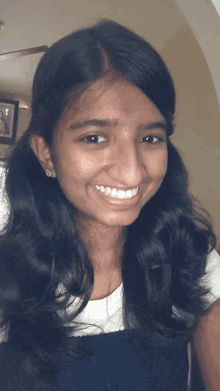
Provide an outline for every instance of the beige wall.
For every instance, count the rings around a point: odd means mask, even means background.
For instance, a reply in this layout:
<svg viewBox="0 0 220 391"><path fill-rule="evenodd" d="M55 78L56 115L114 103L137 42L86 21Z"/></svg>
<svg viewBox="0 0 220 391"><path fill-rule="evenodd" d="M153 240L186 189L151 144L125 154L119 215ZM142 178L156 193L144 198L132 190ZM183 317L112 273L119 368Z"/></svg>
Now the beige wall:
<svg viewBox="0 0 220 391"><path fill-rule="evenodd" d="M193 193L210 212L214 222L216 232L220 240L220 182L219 178L220 166L220 138L219 134L220 115L218 101L216 93L220 87L216 80L219 73L216 63L217 52L211 55L209 47L217 43L216 38L212 40L213 34L204 33L201 15L205 18L205 26L209 32L213 23L220 32L219 20L209 6L212 0L156 0L152 1L142 0L101 0L97 3L91 0L75 0L74 5L68 0L63 0L60 11L60 1L54 0L51 6L50 19L54 18L55 28L50 30L55 34L49 38L50 24L45 25L45 31L40 29L38 34L45 34L46 43L50 43L69 32L73 29L93 23L100 18L104 17L113 19L129 27L146 38L163 56L173 76L177 92L177 112L176 121L177 125L176 132L171 138L181 152L190 174L190 188ZM28 113L22 110L19 115L18 135L25 130L29 119ZM28 17L28 4L22 11L22 17ZM58 20L62 10L62 24ZM47 2L47 8L44 8L45 19L48 6ZM185 8L179 8L184 3ZM200 3L203 7L201 13ZM28 33L24 36L28 38Z"/></svg>
<svg viewBox="0 0 220 391"><path fill-rule="evenodd" d="M171 41L169 47L170 54L173 53L172 48L176 47L176 52L179 54L175 56L175 64L180 64L178 68L171 65L171 70L176 79L179 92L177 102L177 111L178 127L174 140L183 152L186 164L191 175L191 189L193 193L211 213L219 242L220 244L220 123L220 31L220 18L211 0L175 0L186 19L186 24L189 34L184 28L177 38L178 43L185 40L187 44L187 48L182 43L181 48ZM181 78L181 62L185 71ZM192 136L192 145L188 139L188 135Z"/></svg>
<svg viewBox="0 0 220 391"><path fill-rule="evenodd" d="M185 17L197 40L202 50L209 68L213 81L219 103L220 107L220 71L219 73L220 65L220 53L219 49L220 45L220 4L219 0L175 0L176 3L181 11Z"/></svg>
<svg viewBox="0 0 220 391"><path fill-rule="evenodd" d="M161 52L168 65L176 85L177 99L176 124L176 130L172 138L173 143L177 146L182 155L190 176L190 189L193 194L211 214L216 232L220 239L220 182L219 178L220 168L220 115L217 97L212 79L205 59L203 53L191 31L187 26L182 26L179 32L168 42L166 46Z"/></svg>

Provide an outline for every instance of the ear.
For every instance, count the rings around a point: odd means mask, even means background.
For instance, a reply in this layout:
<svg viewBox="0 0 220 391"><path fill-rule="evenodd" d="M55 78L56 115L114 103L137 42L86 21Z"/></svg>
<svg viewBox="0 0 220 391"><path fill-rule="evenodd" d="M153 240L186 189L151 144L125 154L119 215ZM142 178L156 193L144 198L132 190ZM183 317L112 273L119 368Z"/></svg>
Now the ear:
<svg viewBox="0 0 220 391"><path fill-rule="evenodd" d="M51 173L51 177L55 178L56 174L53 163L50 149L43 138L39 136L35 135L32 135L29 140L30 145L33 151L37 157L42 167L46 172L47 168Z"/></svg>

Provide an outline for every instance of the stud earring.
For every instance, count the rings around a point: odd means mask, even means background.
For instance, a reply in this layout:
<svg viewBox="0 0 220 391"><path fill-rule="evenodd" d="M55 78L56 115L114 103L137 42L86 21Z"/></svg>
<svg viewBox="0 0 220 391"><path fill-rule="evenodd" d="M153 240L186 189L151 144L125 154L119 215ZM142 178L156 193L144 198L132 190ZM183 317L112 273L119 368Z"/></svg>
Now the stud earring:
<svg viewBox="0 0 220 391"><path fill-rule="evenodd" d="M47 177L51 177L52 176L52 172L49 170L47 168L45 172Z"/></svg>

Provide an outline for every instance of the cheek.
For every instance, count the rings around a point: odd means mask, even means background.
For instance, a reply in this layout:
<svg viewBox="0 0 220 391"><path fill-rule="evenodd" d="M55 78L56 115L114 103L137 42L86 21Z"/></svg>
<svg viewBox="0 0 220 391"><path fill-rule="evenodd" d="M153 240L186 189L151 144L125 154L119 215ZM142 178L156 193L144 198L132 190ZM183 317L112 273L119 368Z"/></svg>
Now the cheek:
<svg viewBox="0 0 220 391"><path fill-rule="evenodd" d="M148 156L147 163L147 168L148 172L153 180L157 181L163 180L167 170L167 163L168 159L167 154L167 150L163 150L161 151L157 151L159 152Z"/></svg>
<svg viewBox="0 0 220 391"><path fill-rule="evenodd" d="M142 208L155 194L159 189L162 183L166 173L167 169L167 152L168 151L164 150L162 151L158 151L150 156L148 155L147 161L145 165L146 171L147 169L148 178L149 180L147 184L141 200L140 207Z"/></svg>
<svg viewBox="0 0 220 391"><path fill-rule="evenodd" d="M76 168L77 171L81 173L81 175L86 177L87 176L93 173L99 166L99 164L97 158L91 158L93 157L88 158L81 153L77 154L77 152L75 155L74 164Z"/></svg>
<svg viewBox="0 0 220 391"><path fill-rule="evenodd" d="M100 168L96 157L87 157L81 152L76 149L78 148L62 148L62 145L59 152L56 156L55 162L55 169L58 180L60 184L63 189L68 189L72 188L73 184L79 187L80 192L80 186L87 184L94 175L94 173Z"/></svg>

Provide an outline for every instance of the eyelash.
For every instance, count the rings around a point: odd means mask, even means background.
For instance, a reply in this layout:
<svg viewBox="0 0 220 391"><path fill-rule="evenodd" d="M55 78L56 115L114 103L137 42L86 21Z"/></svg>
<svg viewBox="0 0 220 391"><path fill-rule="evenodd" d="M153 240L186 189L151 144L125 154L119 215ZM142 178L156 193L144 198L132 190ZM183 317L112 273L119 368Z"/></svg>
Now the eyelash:
<svg viewBox="0 0 220 391"><path fill-rule="evenodd" d="M93 137L98 136L96 137L101 137L106 138L102 135L100 134L93 134L89 135L81 139L80 138L80 142L86 142L85 140L89 138L89 137ZM148 138L157 138L159 141L158 142L161 142L165 141L162 137L158 136L150 135L143 137L143 139ZM101 142L102 143L87 142L87 144L93 145L97 145L103 143ZM153 143L148 143L151 144L156 144L157 142L151 142Z"/></svg>

